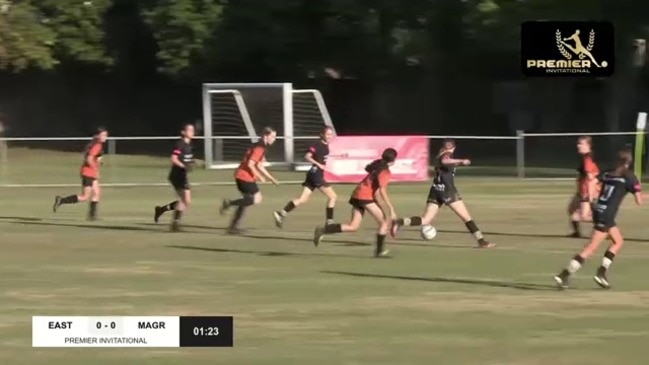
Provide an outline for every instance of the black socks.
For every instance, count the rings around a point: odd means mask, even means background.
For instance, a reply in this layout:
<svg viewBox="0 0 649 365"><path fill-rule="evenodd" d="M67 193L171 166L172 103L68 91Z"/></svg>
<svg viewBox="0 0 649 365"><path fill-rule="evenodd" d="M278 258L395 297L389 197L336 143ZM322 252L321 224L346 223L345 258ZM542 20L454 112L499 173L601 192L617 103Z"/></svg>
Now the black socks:
<svg viewBox="0 0 649 365"><path fill-rule="evenodd" d="M396 223L399 225L406 226L421 226L422 224L422 218L418 216L417 217L413 217L397 219Z"/></svg>
<svg viewBox="0 0 649 365"><path fill-rule="evenodd" d="M471 221L465 222L465 226L480 244L482 244L486 243L482 233L477 226L473 220L469 220Z"/></svg>
<svg viewBox="0 0 649 365"><path fill-rule="evenodd" d="M571 226L575 235L580 235L580 228L579 221L572 221L571 219Z"/></svg>
<svg viewBox="0 0 649 365"><path fill-rule="evenodd" d="M334 208L332 207L327 207L326 210L326 220L331 221L329 220L333 220L334 216Z"/></svg>
<svg viewBox="0 0 649 365"><path fill-rule="evenodd" d="M175 210L177 206L178 202L179 201L174 201L170 203L161 207L161 208L163 212Z"/></svg>
<svg viewBox="0 0 649 365"><path fill-rule="evenodd" d="M89 212L88 214L89 218L94 219L96 219L97 215L97 210L98 202L92 201L89 205Z"/></svg>
<svg viewBox="0 0 649 365"><path fill-rule="evenodd" d="M297 207L296 206L293 202L294 201L289 201L285 206L280 212L281 216L285 216Z"/></svg>
<svg viewBox="0 0 649 365"><path fill-rule="evenodd" d="M246 207L254 204L254 197L251 195L246 194L241 198L236 200L232 200L228 202L229 207L230 206L234 206L241 207L241 206Z"/></svg>
<svg viewBox="0 0 649 365"><path fill-rule="evenodd" d="M245 210L247 206L241 205L239 205L236 210L230 225L230 228L237 228L245 212Z"/></svg>
<svg viewBox="0 0 649 365"><path fill-rule="evenodd" d="M376 237L376 255L379 255L384 252L385 243L386 235L384 234L377 234Z"/></svg>
<svg viewBox="0 0 649 365"><path fill-rule="evenodd" d="M325 226L325 234L330 234L341 233L342 231L342 225L340 224L329 224Z"/></svg>
<svg viewBox="0 0 649 365"><path fill-rule="evenodd" d="M71 195L69 196L68 196L61 198L60 203L61 204L75 204L79 202L79 199L77 195Z"/></svg>

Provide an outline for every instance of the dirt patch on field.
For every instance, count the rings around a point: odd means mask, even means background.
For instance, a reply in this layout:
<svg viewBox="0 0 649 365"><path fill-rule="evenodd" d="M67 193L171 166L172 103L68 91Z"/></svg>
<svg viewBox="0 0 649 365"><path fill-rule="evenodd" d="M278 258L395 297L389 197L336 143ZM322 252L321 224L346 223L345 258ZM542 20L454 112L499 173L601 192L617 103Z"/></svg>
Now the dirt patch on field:
<svg viewBox="0 0 649 365"><path fill-rule="evenodd" d="M45 292L25 290L16 290L14 291L9 291L5 292L4 296L8 298L30 301L36 301L52 299L60 297L64 294L61 293Z"/></svg>
<svg viewBox="0 0 649 365"><path fill-rule="evenodd" d="M91 274L114 275L168 275L172 273L170 271L166 271L154 269L149 266L140 266L136 267L105 267L85 268L83 272Z"/></svg>
<svg viewBox="0 0 649 365"><path fill-rule="evenodd" d="M526 345L533 346L546 346L550 345L563 346L571 344L576 344L597 341L606 341L609 339L617 339L625 337L640 337L644 338L649 335L649 331L623 331L608 329L596 329L587 328L583 329L571 329L568 334L564 331L545 331L528 336L526 340Z"/></svg>

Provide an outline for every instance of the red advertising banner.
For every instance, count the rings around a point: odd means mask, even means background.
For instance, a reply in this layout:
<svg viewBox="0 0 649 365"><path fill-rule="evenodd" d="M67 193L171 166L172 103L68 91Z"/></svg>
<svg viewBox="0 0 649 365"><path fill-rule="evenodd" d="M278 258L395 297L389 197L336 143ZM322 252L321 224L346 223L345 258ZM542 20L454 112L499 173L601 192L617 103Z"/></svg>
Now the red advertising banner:
<svg viewBox="0 0 649 365"><path fill-rule="evenodd" d="M391 168L392 176L392 181L405 181L409 182L426 181L428 177L429 141L425 136L337 136L330 144L330 152L327 162L327 168L325 172L325 178L328 182L337 183L357 183L366 176L365 168L367 164L380 157L383 150L387 148L395 148L398 153L397 159Z"/></svg>

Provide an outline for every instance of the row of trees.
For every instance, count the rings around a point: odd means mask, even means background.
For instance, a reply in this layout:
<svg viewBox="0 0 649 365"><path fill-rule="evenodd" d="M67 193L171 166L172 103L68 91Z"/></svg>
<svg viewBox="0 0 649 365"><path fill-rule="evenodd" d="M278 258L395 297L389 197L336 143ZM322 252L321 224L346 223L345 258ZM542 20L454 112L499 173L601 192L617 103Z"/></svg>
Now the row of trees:
<svg viewBox="0 0 649 365"><path fill-rule="evenodd" d="M475 57L490 58L518 53L518 23L530 19L609 19L615 22L619 47L629 46L629 40L643 34L644 16L649 10L649 3L641 0L360 0L18 0L0 0L0 68L16 72L31 68L54 69L63 64L80 62L99 65L108 70L123 61L124 47L132 37L151 40L155 57L152 67L164 74L180 77L209 74L218 70L234 72L244 67L249 76L252 68L263 74L286 77L315 76L324 73L334 77L380 77L409 67L464 66Z"/></svg>

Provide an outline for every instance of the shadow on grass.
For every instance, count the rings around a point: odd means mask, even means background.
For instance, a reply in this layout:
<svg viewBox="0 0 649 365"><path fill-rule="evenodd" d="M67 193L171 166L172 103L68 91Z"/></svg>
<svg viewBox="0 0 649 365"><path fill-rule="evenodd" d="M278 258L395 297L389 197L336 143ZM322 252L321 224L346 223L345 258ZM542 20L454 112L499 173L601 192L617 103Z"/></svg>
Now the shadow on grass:
<svg viewBox="0 0 649 365"><path fill-rule="evenodd" d="M568 234L560 235L562 234L526 233L498 232L482 232L487 239L490 236L518 237L525 238L552 238L554 239L559 238L578 240L586 240L590 237L588 236L580 238L573 238L568 236ZM469 232L465 230L441 230L441 229L437 231L440 233L448 233L465 234L469 235ZM649 242L649 239L627 238L625 236L625 241L634 242ZM399 238L399 240L412 241L420 241L420 239L406 238Z"/></svg>
<svg viewBox="0 0 649 365"><path fill-rule="evenodd" d="M228 228L224 226L209 226L199 225L185 224L181 223L181 228L185 229L189 228L190 229L215 230L225 231ZM166 227L170 224L168 223L170 222L161 220L159 223L137 223L137 225L145 227Z"/></svg>
<svg viewBox="0 0 649 365"><path fill-rule="evenodd" d="M49 222L37 221L14 220L9 223L24 225L49 226L67 227L86 228L104 230L127 231L139 231L154 232L158 232L161 230L156 230L143 228L139 227L129 226L104 225L98 224L69 224Z"/></svg>
<svg viewBox="0 0 649 365"><path fill-rule="evenodd" d="M355 277L386 279L412 281L419 281L439 283L451 283L483 286L514 289L521 290L554 291L558 290L556 286L552 285L510 282L489 280L487 280L451 278L437 277L422 277L406 276L392 275L374 274L340 271L321 271L322 273Z"/></svg>
<svg viewBox="0 0 649 365"><path fill-rule="evenodd" d="M43 220L44 219L32 217L24 217L4 216L0 216L0 220L18 221L25 222L39 222Z"/></svg>
<svg viewBox="0 0 649 365"><path fill-rule="evenodd" d="M192 246L180 245L169 245L168 248L199 251L205 252L222 253L230 253L245 254L269 257L328 257L351 258L362 258L374 259L370 255L366 256L352 255L337 254L303 253L289 252L254 250L233 249L225 248L216 248Z"/></svg>
<svg viewBox="0 0 649 365"><path fill-rule="evenodd" d="M457 245L441 244L438 242L433 241L427 243L421 239L398 238L397 241L387 242L388 247L391 246L422 247L431 248L437 248L460 249L483 249L475 245ZM346 242L346 243L338 244L335 246L348 247L374 246L374 243L354 242ZM340 243L340 241L336 242ZM409 242L402 242L407 241Z"/></svg>

